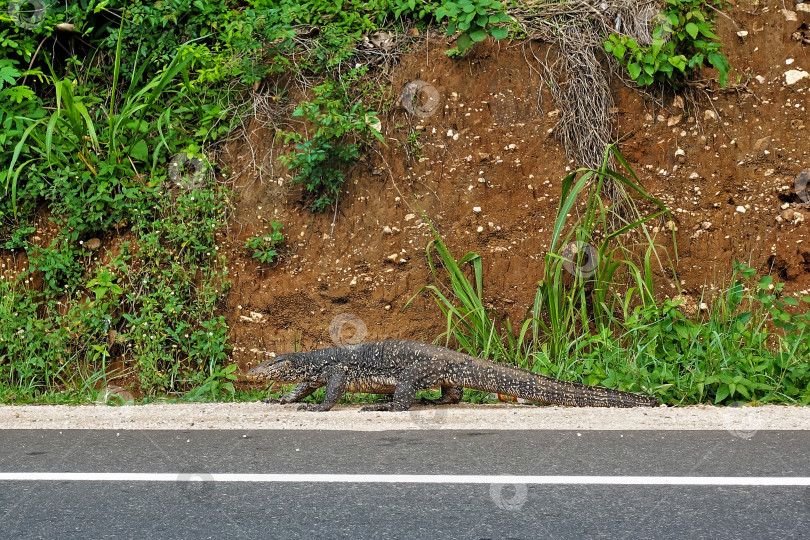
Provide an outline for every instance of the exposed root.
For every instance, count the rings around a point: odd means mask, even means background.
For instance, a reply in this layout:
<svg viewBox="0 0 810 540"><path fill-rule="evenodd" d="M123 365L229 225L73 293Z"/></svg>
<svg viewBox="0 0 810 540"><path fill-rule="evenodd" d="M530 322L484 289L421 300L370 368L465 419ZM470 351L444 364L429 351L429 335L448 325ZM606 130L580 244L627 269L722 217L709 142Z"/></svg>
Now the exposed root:
<svg viewBox="0 0 810 540"><path fill-rule="evenodd" d="M527 3L510 13L518 22L528 37L555 44L559 47L560 55L552 65L541 61L550 80L550 88L555 105L561 112L556 130L569 158L581 165L591 168L600 167L608 145L616 141L611 126L611 112L614 106L607 78L611 72L616 73L618 65L613 58L603 53L603 42L607 35L616 32L632 36L641 44L652 42L652 33L659 20L658 15L664 2L657 0L567 0L551 2L541 0Z"/></svg>

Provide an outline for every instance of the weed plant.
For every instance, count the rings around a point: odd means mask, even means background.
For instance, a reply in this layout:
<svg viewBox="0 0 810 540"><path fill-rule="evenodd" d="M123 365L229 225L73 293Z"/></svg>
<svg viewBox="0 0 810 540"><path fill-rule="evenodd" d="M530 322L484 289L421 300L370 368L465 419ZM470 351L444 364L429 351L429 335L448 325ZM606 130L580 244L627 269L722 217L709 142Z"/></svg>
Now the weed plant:
<svg viewBox="0 0 810 540"><path fill-rule="evenodd" d="M246 241L245 245L249 250L253 251L252 257L257 259L262 262L267 263L271 263L278 254L277 250L285 238L281 232L282 226L282 222L274 221L270 223L273 231L265 235L250 238Z"/></svg>

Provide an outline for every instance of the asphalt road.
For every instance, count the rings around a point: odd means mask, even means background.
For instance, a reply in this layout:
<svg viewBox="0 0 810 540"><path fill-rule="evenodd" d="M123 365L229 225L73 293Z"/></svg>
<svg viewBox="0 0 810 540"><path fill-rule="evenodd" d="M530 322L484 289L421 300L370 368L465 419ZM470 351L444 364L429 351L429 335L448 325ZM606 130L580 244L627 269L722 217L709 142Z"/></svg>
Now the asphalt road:
<svg viewBox="0 0 810 540"><path fill-rule="evenodd" d="M181 431L0 430L0 538L418 538L508 539L569 538L810 538L809 431L759 431L735 435L726 431L470 431L440 430L368 432L336 431ZM163 473L170 476L139 480L30 480L32 473ZM323 474L317 479L230 481L219 474ZM546 483L494 483L485 476L554 476ZM653 477L648 485L600 484L590 477ZM744 480L766 478L798 480L798 485L734 485ZM696 485L660 485L659 478L696 478ZM702 485L701 477L731 477L731 485ZM443 475L438 483L412 483L393 475L420 475L420 482ZM333 482L336 474L377 476ZM463 482L453 475L474 475L480 483ZM7 473L20 473L15 480L1 480Z"/></svg>

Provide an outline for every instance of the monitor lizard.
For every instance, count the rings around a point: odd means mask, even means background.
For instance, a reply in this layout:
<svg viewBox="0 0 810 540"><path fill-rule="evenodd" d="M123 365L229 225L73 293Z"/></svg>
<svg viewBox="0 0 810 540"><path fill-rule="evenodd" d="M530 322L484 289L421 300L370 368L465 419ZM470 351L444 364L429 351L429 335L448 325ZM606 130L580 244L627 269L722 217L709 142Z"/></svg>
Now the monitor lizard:
<svg viewBox="0 0 810 540"><path fill-rule="evenodd" d="M660 402L656 398L607 388L559 380L512 366L475 357L440 346L405 340L387 340L285 354L269 359L248 371L247 379L253 381L272 381L286 383L299 383L288 395L274 401L284 404L300 401L325 385L325 399L318 405L300 405L299 410L329 411L346 392L393 394L392 402L362 407L363 411L404 411L411 407L417 391L437 386L441 386L441 398L422 402L437 405L459 403L466 388L492 392L536 402L575 406L620 407L657 406Z"/></svg>

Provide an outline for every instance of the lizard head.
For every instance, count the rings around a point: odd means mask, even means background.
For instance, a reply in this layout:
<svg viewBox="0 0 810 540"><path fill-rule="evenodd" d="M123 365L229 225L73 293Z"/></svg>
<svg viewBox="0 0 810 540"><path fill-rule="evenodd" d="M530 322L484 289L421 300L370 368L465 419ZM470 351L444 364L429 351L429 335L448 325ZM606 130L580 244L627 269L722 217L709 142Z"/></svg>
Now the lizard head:
<svg viewBox="0 0 810 540"><path fill-rule="evenodd" d="M283 383L289 383L300 382L306 379L306 375L299 362L294 361L291 354L283 354L273 358L271 358L254 367L247 372L246 377L248 381L273 381Z"/></svg>

